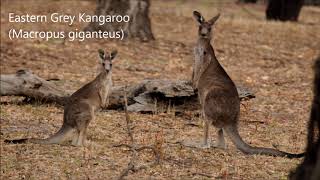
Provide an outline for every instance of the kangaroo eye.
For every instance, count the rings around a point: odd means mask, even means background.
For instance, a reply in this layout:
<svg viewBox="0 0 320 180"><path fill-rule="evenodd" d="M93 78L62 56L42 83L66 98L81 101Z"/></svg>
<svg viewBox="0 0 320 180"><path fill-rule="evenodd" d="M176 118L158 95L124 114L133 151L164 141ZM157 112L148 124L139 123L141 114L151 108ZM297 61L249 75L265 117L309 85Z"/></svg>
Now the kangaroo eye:
<svg viewBox="0 0 320 180"><path fill-rule="evenodd" d="M103 66L105 66L105 63L102 63Z"/></svg>

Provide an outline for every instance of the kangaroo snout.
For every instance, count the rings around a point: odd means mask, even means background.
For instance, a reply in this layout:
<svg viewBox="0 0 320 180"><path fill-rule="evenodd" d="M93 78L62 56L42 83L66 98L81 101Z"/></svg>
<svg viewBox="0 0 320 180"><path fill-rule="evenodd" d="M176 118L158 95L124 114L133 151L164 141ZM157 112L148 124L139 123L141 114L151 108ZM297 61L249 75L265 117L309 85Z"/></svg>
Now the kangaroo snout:
<svg viewBox="0 0 320 180"><path fill-rule="evenodd" d="M201 33L200 36L205 37L208 35L205 33Z"/></svg>

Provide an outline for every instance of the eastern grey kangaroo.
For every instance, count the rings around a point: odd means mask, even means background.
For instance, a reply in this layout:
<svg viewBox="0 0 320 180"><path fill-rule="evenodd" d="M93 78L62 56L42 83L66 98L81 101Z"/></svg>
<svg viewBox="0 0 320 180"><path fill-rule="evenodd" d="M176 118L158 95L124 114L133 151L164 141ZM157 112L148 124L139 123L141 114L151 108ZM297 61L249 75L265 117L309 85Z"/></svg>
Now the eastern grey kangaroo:
<svg viewBox="0 0 320 180"><path fill-rule="evenodd" d="M275 156L280 156L294 158L302 157L305 154L292 154L269 148L257 147L252 147L243 141L239 134L237 126L239 120L240 106L240 102L237 90L234 83L223 68L219 63L215 55L213 48L210 43L211 39L211 28L220 16L219 14L206 22L204 18L199 12L195 11L192 13L199 24L198 39L194 52L195 58L193 70L192 83L195 89L198 90L198 96L201 106L202 113L205 120L204 135L204 143L200 145L195 143L187 144L185 145L205 148L209 148L210 144L208 141L208 135L209 125L211 124L218 128L218 142L215 147L225 148L224 132L229 136L238 149L247 154L261 154Z"/></svg>
<svg viewBox="0 0 320 180"><path fill-rule="evenodd" d="M95 117L95 111L103 107L107 106L107 99L112 87L112 63L118 51L114 51L110 54L100 49L99 52L99 65L100 63L99 73L95 79L82 87L74 93L69 97L65 106L64 109L63 125L58 132L48 138L44 139L37 139L33 138L29 139L5 140L6 143L26 143L49 144L61 144L67 141L72 140L72 145L79 146L84 146L86 141L87 128L89 124Z"/></svg>

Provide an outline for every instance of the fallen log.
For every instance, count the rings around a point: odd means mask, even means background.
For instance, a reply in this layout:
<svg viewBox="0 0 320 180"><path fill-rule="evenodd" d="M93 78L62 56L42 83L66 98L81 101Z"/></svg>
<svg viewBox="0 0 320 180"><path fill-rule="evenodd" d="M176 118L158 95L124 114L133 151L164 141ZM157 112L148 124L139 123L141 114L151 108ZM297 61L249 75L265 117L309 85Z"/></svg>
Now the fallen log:
<svg viewBox="0 0 320 180"><path fill-rule="evenodd" d="M106 109L112 109L116 110L123 109L124 94L126 93L128 98L128 110L132 112L163 112L170 111L181 112L187 110L194 110L198 109L199 103L198 105L197 95L194 91L189 81L179 80L143 80L141 83L128 86L117 86L113 87L112 92L109 98L109 105ZM70 90L64 90L62 88L51 82L41 78L28 70L19 70L14 74L4 74L0 75L0 96L22 96L43 103L54 103L63 106L67 101L71 93ZM237 87L240 100L250 99L256 96L246 88L239 86Z"/></svg>
<svg viewBox="0 0 320 180"><path fill-rule="evenodd" d="M65 97L70 96L62 89L61 89L54 84L39 77L28 70L19 70L15 73L17 74L0 75L0 92L1 96L22 96L35 99L40 101L49 103L54 102L58 104L63 104L65 100Z"/></svg>

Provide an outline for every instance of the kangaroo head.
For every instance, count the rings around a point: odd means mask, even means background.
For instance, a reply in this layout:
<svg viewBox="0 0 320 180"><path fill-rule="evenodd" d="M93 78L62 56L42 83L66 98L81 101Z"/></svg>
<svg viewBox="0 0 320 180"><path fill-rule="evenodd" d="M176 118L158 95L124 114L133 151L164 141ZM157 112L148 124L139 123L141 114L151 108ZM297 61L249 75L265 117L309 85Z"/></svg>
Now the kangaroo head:
<svg viewBox="0 0 320 180"><path fill-rule="evenodd" d="M199 37L202 38L211 39L211 29L212 27L218 19L220 15L221 14L218 14L212 18L208 21L205 21L204 17L197 11L194 11L193 14L194 18L196 19L199 24L199 28L198 33Z"/></svg>
<svg viewBox="0 0 320 180"><path fill-rule="evenodd" d="M108 52L101 49L99 49L98 52L99 53L100 65L99 64L100 68L99 67L101 73L102 72L106 71L108 73L112 71L112 62L117 54L117 50L112 51L110 54Z"/></svg>

